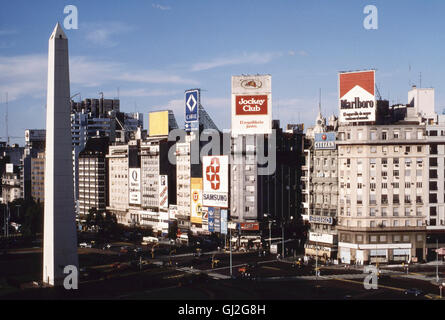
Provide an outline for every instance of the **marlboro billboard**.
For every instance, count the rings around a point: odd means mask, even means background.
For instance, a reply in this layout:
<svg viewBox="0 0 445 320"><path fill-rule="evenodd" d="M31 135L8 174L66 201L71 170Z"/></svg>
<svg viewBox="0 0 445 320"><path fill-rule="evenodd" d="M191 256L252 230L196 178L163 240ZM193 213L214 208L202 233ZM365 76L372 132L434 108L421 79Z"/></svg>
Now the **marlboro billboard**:
<svg viewBox="0 0 445 320"><path fill-rule="evenodd" d="M375 95L375 70L365 70L367 71L345 72L339 73L339 122L343 123L362 122L372 122L376 120L376 104L377 106Z"/></svg>

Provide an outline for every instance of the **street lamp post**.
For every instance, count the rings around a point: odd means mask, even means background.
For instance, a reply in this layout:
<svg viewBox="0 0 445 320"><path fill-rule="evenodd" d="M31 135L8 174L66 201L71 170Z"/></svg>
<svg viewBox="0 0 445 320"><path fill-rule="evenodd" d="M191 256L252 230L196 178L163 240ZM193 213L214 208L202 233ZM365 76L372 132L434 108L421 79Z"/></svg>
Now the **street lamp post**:
<svg viewBox="0 0 445 320"><path fill-rule="evenodd" d="M438 284L439 280L438 266L438 238L436 238L436 281Z"/></svg>
<svg viewBox="0 0 445 320"><path fill-rule="evenodd" d="M316 269L315 267L316 275L316 279L318 279L318 242L316 242Z"/></svg>
<svg viewBox="0 0 445 320"><path fill-rule="evenodd" d="M284 234L284 222L282 222L282 258L284 258L285 254L285 245L284 241L285 243Z"/></svg>
<svg viewBox="0 0 445 320"><path fill-rule="evenodd" d="M232 279L233 274L232 267L232 235L231 230L233 229L229 228L229 242L230 258L230 275Z"/></svg>

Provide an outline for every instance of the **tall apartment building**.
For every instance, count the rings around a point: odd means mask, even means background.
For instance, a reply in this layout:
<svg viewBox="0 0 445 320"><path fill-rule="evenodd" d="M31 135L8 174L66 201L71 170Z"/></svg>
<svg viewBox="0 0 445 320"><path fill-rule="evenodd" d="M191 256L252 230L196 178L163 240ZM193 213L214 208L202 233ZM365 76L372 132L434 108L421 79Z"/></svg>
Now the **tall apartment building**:
<svg viewBox="0 0 445 320"><path fill-rule="evenodd" d="M280 228L283 224L287 225L293 221L296 223L302 213L300 184L303 149L303 131L298 127L284 132L280 127L278 120L274 120L272 126L275 131L275 143L269 142L270 136L266 135L264 140L257 140L255 135L239 135L233 138L232 150L233 162L231 166L230 185L230 214L232 221L239 223L241 233L245 235L262 235L268 238L269 221L276 221L272 228ZM260 154L268 155L268 162L263 165ZM263 144L260 149L259 143ZM272 158L271 153L275 154Z"/></svg>
<svg viewBox="0 0 445 320"><path fill-rule="evenodd" d="M202 166L201 151L208 141L200 141L200 138L204 131L211 130L214 134L216 131L221 138L221 135L217 127L201 103L201 93L200 89L192 89L185 92L185 129L186 133L185 140L176 142L176 180L177 178L176 191L177 196L176 200L178 210L176 215L179 232L186 233L192 230L198 232L202 232L202 224L197 223L193 226L191 222L191 214L192 210L191 199L191 178L202 178ZM202 220L202 212L199 212L197 220ZM198 207L202 208L202 204Z"/></svg>
<svg viewBox="0 0 445 320"><path fill-rule="evenodd" d="M141 142L140 152L141 156L141 200L140 225L148 225L152 227L155 232L168 233L168 224L166 225L161 221L166 212L168 215L168 208L169 204L176 204L176 166L169 161L168 154L171 148L175 148L175 141L168 141L168 137L153 137L149 137L145 140ZM165 196L165 188L162 187L162 183L167 183L167 193L168 201L164 204Z"/></svg>
<svg viewBox="0 0 445 320"><path fill-rule="evenodd" d="M90 209L95 209L99 212L105 212L108 199L108 174L106 156L108 153L109 141L109 137L91 137L87 142L85 148L80 152L79 157L79 215L87 215Z"/></svg>
<svg viewBox="0 0 445 320"><path fill-rule="evenodd" d="M191 207L191 146L190 142L192 139L193 135L186 135L186 142L182 143L176 143L176 158L177 198L177 209L178 209L176 217L178 222L178 228L183 232L190 230L191 225L190 221Z"/></svg>
<svg viewBox="0 0 445 320"><path fill-rule="evenodd" d="M116 215L118 223L127 225L131 223L131 220L128 214L129 194L129 181L128 177L129 165L129 147L127 143L122 145L110 145L108 154L106 156L108 163L109 199L109 203L107 207L107 210Z"/></svg>
<svg viewBox="0 0 445 320"><path fill-rule="evenodd" d="M89 138L96 136L104 136L108 137L111 143L117 142L122 143L129 142L131 133L137 130L143 128L143 115L140 113L126 113L120 112L120 101L117 99L107 99L101 98L99 99L85 99L80 102L71 101L71 126L73 150L73 170L75 189L75 197L76 203L78 198L78 173L78 161L79 153L84 149Z"/></svg>
<svg viewBox="0 0 445 320"><path fill-rule="evenodd" d="M327 125L325 120L320 111L317 117L315 126L308 129L306 134L307 146L305 150L305 164L302 169L306 172L302 178L302 182L304 210L304 220L310 223L309 239L305 245L305 254L309 256L318 256L325 259L336 259L338 251L338 236L336 226L338 215L338 154L336 140L338 120L335 116L331 116Z"/></svg>
<svg viewBox="0 0 445 320"><path fill-rule="evenodd" d="M0 203L6 204L15 200L19 199L21 196L21 186L20 167L11 163L7 163L5 171L1 177L1 188L2 192L1 194Z"/></svg>
<svg viewBox="0 0 445 320"><path fill-rule="evenodd" d="M37 157L38 153L44 152L45 150L46 130L42 129L30 129L25 131L25 144L23 156L21 160L21 198L26 199L31 199L32 195L31 184L31 164L32 158Z"/></svg>
<svg viewBox="0 0 445 320"><path fill-rule="evenodd" d="M425 168L428 164L427 150L428 144L425 133L425 125L411 107L406 107L406 119L386 124L360 125L351 126L341 125L339 129L338 149L339 157L339 220L338 224L339 244L339 256L343 262L371 263L396 261L423 260L425 256L426 230L425 221L427 216L429 173Z"/></svg>
<svg viewBox="0 0 445 320"><path fill-rule="evenodd" d="M31 158L31 196L34 201L42 203L44 202L44 193L45 159L45 152L39 152L36 157Z"/></svg>

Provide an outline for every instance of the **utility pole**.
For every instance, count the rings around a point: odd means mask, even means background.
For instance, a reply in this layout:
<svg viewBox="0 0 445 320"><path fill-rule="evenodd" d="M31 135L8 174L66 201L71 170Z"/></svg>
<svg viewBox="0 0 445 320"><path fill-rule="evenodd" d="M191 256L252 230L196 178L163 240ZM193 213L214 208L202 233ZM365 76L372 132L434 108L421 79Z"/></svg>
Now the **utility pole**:
<svg viewBox="0 0 445 320"><path fill-rule="evenodd" d="M315 267L316 275L316 279L318 279L318 242L316 242L316 269Z"/></svg>
<svg viewBox="0 0 445 320"><path fill-rule="evenodd" d="M10 144L9 133L8 121L9 123L8 116L8 92L6 92L6 109L5 118L6 132L7 146L11 145Z"/></svg>
<svg viewBox="0 0 445 320"><path fill-rule="evenodd" d="M439 268L438 261L438 238L436 238L436 282L439 283L439 279L438 266Z"/></svg>
<svg viewBox="0 0 445 320"><path fill-rule="evenodd" d="M229 228L229 239L230 261L230 275L232 279L233 274L232 267L232 235L231 230L233 229Z"/></svg>
<svg viewBox="0 0 445 320"><path fill-rule="evenodd" d="M284 258L285 254L285 245L284 240L285 242L284 237L284 222L282 222L282 258Z"/></svg>
<svg viewBox="0 0 445 320"><path fill-rule="evenodd" d="M271 244L271 228L272 222L273 221L269 220L269 250L270 252Z"/></svg>

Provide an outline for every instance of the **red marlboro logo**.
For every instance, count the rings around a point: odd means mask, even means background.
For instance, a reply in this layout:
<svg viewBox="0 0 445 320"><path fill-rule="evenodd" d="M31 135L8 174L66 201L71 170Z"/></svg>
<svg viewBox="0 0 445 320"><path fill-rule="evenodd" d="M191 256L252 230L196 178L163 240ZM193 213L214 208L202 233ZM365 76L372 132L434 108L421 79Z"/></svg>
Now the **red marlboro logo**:
<svg viewBox="0 0 445 320"><path fill-rule="evenodd" d="M340 97L341 98L346 94L353 88L357 86L361 87L372 95L374 95L375 86L374 71L366 71L363 72L340 73L339 83Z"/></svg>

